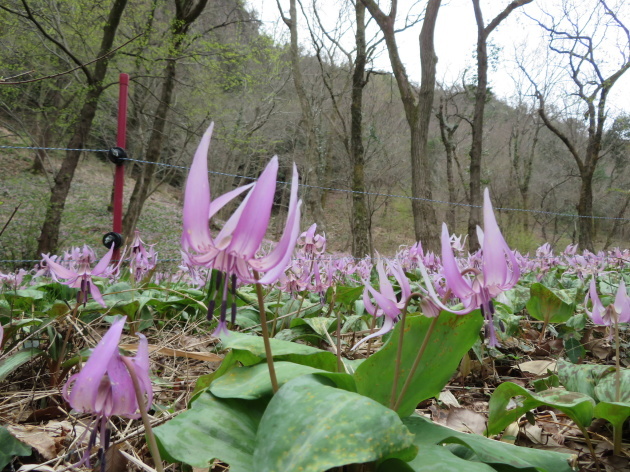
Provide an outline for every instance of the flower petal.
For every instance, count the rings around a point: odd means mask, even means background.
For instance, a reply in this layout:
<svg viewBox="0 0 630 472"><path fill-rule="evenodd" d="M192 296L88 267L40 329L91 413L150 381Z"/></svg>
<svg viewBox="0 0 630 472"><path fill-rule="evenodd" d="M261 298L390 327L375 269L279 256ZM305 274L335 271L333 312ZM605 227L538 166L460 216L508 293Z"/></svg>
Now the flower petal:
<svg viewBox="0 0 630 472"><path fill-rule="evenodd" d="M113 256L114 248L115 250L115 246L113 243L108 252L104 255L96 266L92 270L90 275L98 276L105 272Z"/></svg>
<svg viewBox="0 0 630 472"><path fill-rule="evenodd" d="M75 410L88 413L96 413L95 407L98 391L111 359L118 354L118 345L122 332L125 323L126 317L122 317L113 324L94 349L88 360L79 374L70 378L68 385L73 381L72 390L65 398Z"/></svg>
<svg viewBox="0 0 630 472"><path fill-rule="evenodd" d="M265 275L260 279L259 283L264 284L268 284L276 281L281 274L285 271L294 249L299 233L299 228L302 202L297 199L298 186L297 183L299 178L296 165L294 163L290 198L287 219L282 237L272 252L265 256L257 260L250 261L250 265L256 270L264 271Z"/></svg>
<svg viewBox="0 0 630 472"><path fill-rule="evenodd" d="M380 330L364 338L354 346L351 350L357 349L360 345L373 338L384 335L392 329L394 325L394 320L386 316L383 321L383 325Z"/></svg>
<svg viewBox="0 0 630 472"><path fill-rule="evenodd" d="M278 167L278 159L275 155L268 164L256 183L250 194L233 234L233 238L230 247L230 251L238 254L245 259L252 259L259 248L266 233L270 218L276 187L276 179Z"/></svg>
<svg viewBox="0 0 630 472"><path fill-rule="evenodd" d="M474 294L471 284L462 276L454 255L450 242L450 238L446 224L443 224L442 229L441 241L442 249L442 257L443 273L447 285L455 296L465 303L467 299L471 298Z"/></svg>
<svg viewBox="0 0 630 472"><path fill-rule="evenodd" d="M182 245L185 251L191 248L198 252L202 252L204 247L212 243L209 229L208 218L210 206L210 186L208 176L208 170L207 159L214 123L212 123L204 134L195 154L186 183L184 199Z"/></svg>

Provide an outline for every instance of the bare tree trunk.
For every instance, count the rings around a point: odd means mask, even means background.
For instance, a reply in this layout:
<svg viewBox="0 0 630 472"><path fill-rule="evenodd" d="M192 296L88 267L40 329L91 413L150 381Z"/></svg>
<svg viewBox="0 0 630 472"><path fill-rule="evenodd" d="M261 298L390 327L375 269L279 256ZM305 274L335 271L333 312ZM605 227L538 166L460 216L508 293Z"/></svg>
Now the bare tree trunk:
<svg viewBox="0 0 630 472"><path fill-rule="evenodd" d="M484 114L487 97L488 70L487 41L490 34L512 11L519 7L532 2L534 0L514 0L485 27L480 5L480 0L472 0L478 30L477 45L477 81L475 95L475 104L472 128L472 140L470 152L469 183L470 190L469 197L470 210L468 224L468 237L470 252L480 249L477 237L476 227L481 224L481 164L483 149L483 132Z"/></svg>
<svg viewBox="0 0 630 472"><path fill-rule="evenodd" d="M67 151L66 156L55 179L41 232L38 241L37 254L53 252L57 249L61 219L74 174L82 151ZM96 64L93 75L83 66L83 70L86 75L89 88L79 115L74 132L67 146L71 149L80 149L84 147L89 136L92 124L103 89L102 82L106 75L109 59L109 55L99 60ZM104 28L101 44L97 57L102 57L111 49L121 17L127 4L127 0L114 0L109 16ZM33 17L32 21L36 22Z"/></svg>
<svg viewBox="0 0 630 472"><path fill-rule="evenodd" d="M356 36L356 44L357 48L352 83L351 122L351 139L352 183L353 194L352 199L352 254L356 257L362 257L371 253L369 241L369 218L365 193L365 168L362 123L363 105L363 90L366 84L365 76L366 54L365 23L365 6L358 0L355 5L357 31Z"/></svg>
<svg viewBox="0 0 630 472"><path fill-rule="evenodd" d="M459 126L459 122L453 125L448 124L444 115L445 104L443 99L441 99L437 115L440 129L440 135L445 149L446 157L446 170L449 202L453 204L457 199L454 180L453 165L453 161L455 157L456 147L454 143L454 135ZM446 215L446 222L451 231L455 231L456 219L456 205L449 205Z"/></svg>
<svg viewBox="0 0 630 472"><path fill-rule="evenodd" d="M298 32L296 0L290 0L289 18L285 16L279 3L278 8L283 20L290 32L290 53L294 86L299 100L302 114L301 121L302 128L305 134L305 148L307 168L304 177L308 184L314 186L308 188L306 192L305 201L308 211L321 230L325 230L325 222L322 203L320 184L320 175L323 170L320 153L317 148L317 137L315 131L315 118L304 84L300 63L300 58L298 44Z"/></svg>
<svg viewBox="0 0 630 472"><path fill-rule="evenodd" d="M392 0L390 12L387 16L374 0L362 0L383 33L387 47L393 72L396 79L410 132L411 141L410 156L412 171L412 210L414 217L414 228L416 239L420 240L428 250L438 250L437 223L432 198L431 164L427 154L428 128L431 112L435 82L435 68L437 60L434 49L434 31L441 0L429 0L426 10L420 37L421 73L422 79L418 97L409 80L404 66L400 58L396 41L394 24L396 19L397 0Z"/></svg>
<svg viewBox="0 0 630 472"><path fill-rule="evenodd" d="M164 76L161 93L146 151L146 160L155 163L160 163L163 145L165 128L174 90L177 70L177 56L184 41L187 31L194 21L198 18L205 8L208 0L200 0L196 3L192 0L175 0L176 14L170 29L172 35L171 39L172 43L164 71ZM157 167L154 163L142 166L140 174L135 184L123 222L125 240L129 241L134 232L141 214L143 206L151 192Z"/></svg>

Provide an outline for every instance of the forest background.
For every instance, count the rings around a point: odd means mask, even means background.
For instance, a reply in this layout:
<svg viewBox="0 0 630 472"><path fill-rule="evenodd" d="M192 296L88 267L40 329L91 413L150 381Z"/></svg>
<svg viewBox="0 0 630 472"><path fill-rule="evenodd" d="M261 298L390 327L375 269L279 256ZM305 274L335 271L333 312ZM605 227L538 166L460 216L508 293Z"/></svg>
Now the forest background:
<svg viewBox="0 0 630 472"><path fill-rule="evenodd" d="M445 7L440 0L412 3L361 1L284 0L265 3L266 15L275 7L279 21L270 29L251 4L226 0L106 0L4 0L0 8L0 159L5 172L0 182L0 224L15 214L0 244L1 260L28 260L82 243L96 244L110 225L113 171L105 153L80 150L107 150L115 145L119 73L130 74L127 175L124 233L128 239L136 227L167 256L178 258L181 188L200 136L211 121L216 122L210 158L212 193L215 197L257 176L273 154L280 156L279 180L288 180L292 162L299 164L304 228L314 222L328 235L330 249L360 256L377 252L392 254L399 245L421 241L425 249L438 249L439 221L447 222L451 233L468 234L469 247L476 250L482 187L490 187L495 207L529 211L500 211L500 224L511 246L527 253L545 242L559 247L576 242L584 249L597 250L624 244L628 235L630 115L624 104L623 76L630 66L630 6L621 1L589 0L470 2L468 21L477 29L477 40L468 45L472 65L447 79L436 76L435 27ZM526 42L493 43L493 36L511 17L530 31ZM287 185L276 195L279 232L288 199ZM512 84L495 87L491 77L509 67ZM406 68L399 52L418 51L418 66ZM69 149L65 151L14 149L21 146Z"/></svg>

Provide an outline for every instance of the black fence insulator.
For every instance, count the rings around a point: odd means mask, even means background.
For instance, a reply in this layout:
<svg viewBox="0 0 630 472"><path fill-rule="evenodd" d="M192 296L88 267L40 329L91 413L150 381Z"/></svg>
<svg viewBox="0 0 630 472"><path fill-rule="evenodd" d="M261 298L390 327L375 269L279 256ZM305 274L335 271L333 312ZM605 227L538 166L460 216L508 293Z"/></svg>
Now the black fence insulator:
<svg viewBox="0 0 630 472"><path fill-rule="evenodd" d="M102 240L103 244L106 248L111 249L113 244L116 249L122 247L123 243L123 236L116 232L109 232L104 235Z"/></svg>
<svg viewBox="0 0 630 472"><path fill-rule="evenodd" d="M112 147L108 152L108 157L114 164L119 165L124 164L124 161L128 159L127 153L124 148L118 147Z"/></svg>

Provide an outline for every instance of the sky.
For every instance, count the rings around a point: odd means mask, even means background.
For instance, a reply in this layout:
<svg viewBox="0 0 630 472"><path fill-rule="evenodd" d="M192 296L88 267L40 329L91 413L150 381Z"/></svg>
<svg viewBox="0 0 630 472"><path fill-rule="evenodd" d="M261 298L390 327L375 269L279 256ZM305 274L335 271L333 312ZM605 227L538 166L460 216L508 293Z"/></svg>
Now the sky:
<svg viewBox="0 0 630 472"><path fill-rule="evenodd" d="M490 36L491 42L500 49L498 65L489 72L490 85L498 96L508 100L515 95L515 80L526 81L519 72L515 60L515 49L525 48L532 64L538 66L545 61L546 42L540 28L527 15L540 16L539 6L534 2L514 11ZM475 68L476 24L471 0L451 0L442 2L435 31L435 47L438 58L437 71L437 81L445 84L461 83L461 75L467 68L473 75ZM397 35L400 55L412 80L419 81L420 69L418 37L421 23ZM264 23L264 28L278 39L287 37L287 28L280 20L276 0L248 0L249 5L258 12ZM630 113L630 70L615 86L608 102L611 116L624 112ZM338 4L347 0L316 0L322 21L330 21L331 27L338 18ZM509 2L505 0L482 0L481 5L485 23L489 23ZM399 0L399 17L401 22L406 12L421 14L426 2L414 2L410 0ZM387 54L384 50L373 64L376 69L391 70ZM305 26L299 31L301 44L308 49L308 33ZM284 9L288 12L288 0L279 0ZM630 27L630 13L624 22ZM347 35L348 45L353 41L352 35ZM304 5L310 5L311 0L303 0ZM602 45L599 52L608 50ZM553 3L545 0L546 5Z"/></svg>

